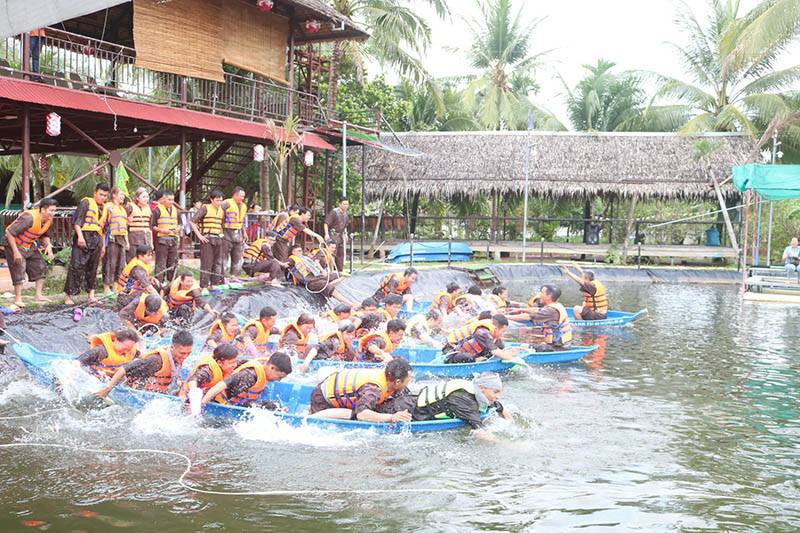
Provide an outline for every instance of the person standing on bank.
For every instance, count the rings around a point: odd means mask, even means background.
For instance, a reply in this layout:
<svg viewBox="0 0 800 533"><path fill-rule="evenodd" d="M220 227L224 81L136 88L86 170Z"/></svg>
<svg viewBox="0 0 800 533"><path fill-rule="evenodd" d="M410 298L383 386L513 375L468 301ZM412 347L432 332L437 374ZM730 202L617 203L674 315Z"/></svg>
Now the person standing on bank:
<svg viewBox="0 0 800 533"><path fill-rule="evenodd" d="M133 250L140 245L145 245L152 248L152 235L151 222L152 214L149 204L149 195L147 189L140 187L136 191L132 201L128 205L126 209L128 216L128 240L130 245L129 249Z"/></svg>
<svg viewBox="0 0 800 533"><path fill-rule="evenodd" d="M207 288L214 285L219 285L223 283L224 273L223 244L223 225L224 211L222 207L223 192L214 189L209 196L209 203L198 208L190 222L192 229L200 242L200 288Z"/></svg>
<svg viewBox="0 0 800 533"><path fill-rule="evenodd" d="M231 276L236 276L240 271L240 267L242 260L245 237L245 230L244 226L247 210L247 206L245 202L245 193L244 189L236 186L230 199L222 202L221 207L224 213L223 224L223 247L222 256L223 272L226 261L230 258L230 270Z"/></svg>
<svg viewBox="0 0 800 533"><path fill-rule="evenodd" d="M14 288L15 304L19 307L25 307L22 298L22 287L27 273L28 280L35 283L35 302L44 303L50 301L42 295L42 291L47 271L46 266L40 252L44 252L52 261L53 257L52 245L48 233L58 204L56 200L47 197L39 203L39 207L26 211L22 211L15 220L5 229L6 243L5 252L7 263Z"/></svg>
<svg viewBox="0 0 800 533"><path fill-rule="evenodd" d="M101 260L105 253L105 246L104 233L108 218L106 203L110 188L107 183L100 183L96 185L93 197L83 198L79 203L73 218L73 225L74 233L69 266L64 289L65 294L64 303L68 305L74 305L73 296L80 293L81 287L85 282L89 304L96 303L95 291L97 279L97 270Z"/></svg>
<svg viewBox="0 0 800 533"><path fill-rule="evenodd" d="M151 225L156 234L155 255L155 276L158 281L163 283L165 279L169 282L173 280L178 261L178 253L180 229L178 218L178 209L174 202L174 194L170 191L162 191L162 194L155 208L152 212Z"/></svg>
<svg viewBox="0 0 800 533"><path fill-rule="evenodd" d="M111 189L110 200L107 205L109 222L108 226L109 235L103 270L104 294L112 293L112 286L120 275L127 263L127 258L129 247L129 240L128 215L124 206L125 198L125 193L116 186Z"/></svg>
<svg viewBox="0 0 800 533"><path fill-rule="evenodd" d="M345 248L349 238L347 231L349 220L348 214L349 202L345 196L340 199L339 207L332 210L328 213L324 221L324 234L325 240L333 240L336 245L335 255L334 258L337 271L341 273L344 267L344 260Z"/></svg>

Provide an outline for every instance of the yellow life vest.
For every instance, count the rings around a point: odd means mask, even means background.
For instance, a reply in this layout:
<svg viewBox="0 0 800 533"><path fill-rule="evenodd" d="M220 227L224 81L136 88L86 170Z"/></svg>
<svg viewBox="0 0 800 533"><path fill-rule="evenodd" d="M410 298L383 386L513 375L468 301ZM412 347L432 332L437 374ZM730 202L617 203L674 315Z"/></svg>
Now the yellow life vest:
<svg viewBox="0 0 800 533"><path fill-rule="evenodd" d="M142 294L139 299L139 301L134 311L135 318L140 322L147 324L159 325L168 311L168 307L162 298L161 305L158 311L151 315L146 315L146 300L149 295L147 294Z"/></svg>
<svg viewBox="0 0 800 533"><path fill-rule="evenodd" d="M283 220L290 215L286 212L281 212L276 214L270 222L267 228L267 231L274 231Z"/></svg>
<svg viewBox="0 0 800 533"><path fill-rule="evenodd" d="M304 256L291 255L289 258L292 262L292 266L289 267L289 273L295 285L302 285L312 278L322 274L322 268L314 261L310 257Z"/></svg>
<svg viewBox="0 0 800 533"><path fill-rule="evenodd" d="M105 358L90 366L91 371L96 375L102 377L112 377L117 370L122 366L132 361L136 353L135 347L129 354L125 355L119 354L115 349L113 345L115 338L112 332L107 332L91 336L89 340L91 349L102 345L105 349L107 354Z"/></svg>
<svg viewBox="0 0 800 533"><path fill-rule="evenodd" d="M33 221L32 226L15 237L15 241L18 247L26 251L30 250L37 246L38 246L38 240L47 232L51 225L51 221L43 222L40 209L33 209L35 210L25 211L31 214Z"/></svg>
<svg viewBox="0 0 800 533"><path fill-rule="evenodd" d="M140 206L135 202L130 203L131 210L129 226L129 232L144 232L151 231L151 211L149 205Z"/></svg>
<svg viewBox="0 0 800 533"><path fill-rule="evenodd" d="M529 307L539 307L540 305L539 303L541 299L541 292L537 292L528 300L527 305Z"/></svg>
<svg viewBox="0 0 800 533"><path fill-rule="evenodd" d="M286 219L281 222L276 226L275 230L279 237L286 241L290 242L296 237L300 230L291 223L291 217L287 217Z"/></svg>
<svg viewBox="0 0 800 533"><path fill-rule="evenodd" d="M132 276L132 272L137 266L143 268L148 275L151 273L151 266L138 258L135 257L129 261L118 277L115 284L115 292L128 295L138 293L144 291L144 287L139 280Z"/></svg>
<svg viewBox="0 0 800 533"><path fill-rule="evenodd" d="M327 247L321 247L314 250L311 255L312 258L316 258L318 254L322 254L322 256L325 260L326 264L326 268L330 268L334 265L334 261L333 257L331 253Z"/></svg>
<svg viewBox="0 0 800 533"><path fill-rule="evenodd" d="M178 209L173 205L170 211L162 204L158 204L157 208L159 212L159 217L157 222L158 236L179 236Z"/></svg>
<svg viewBox="0 0 800 533"><path fill-rule="evenodd" d="M262 238L263 239L258 239L250 243L244 252L243 256L244 260L254 262L258 262L262 261L265 257L262 251L262 248L266 240Z"/></svg>
<svg viewBox="0 0 800 533"><path fill-rule="evenodd" d="M88 207L81 230L83 232L91 232L102 233L107 221L108 214L105 202L100 208L93 197L87 197L82 200L87 200Z"/></svg>
<svg viewBox="0 0 800 533"><path fill-rule="evenodd" d="M226 200L227 207L224 211L224 217L223 226L225 229L236 230L241 230L243 226L247 211L247 205L243 202L239 205L233 198Z"/></svg>
<svg viewBox="0 0 800 533"><path fill-rule="evenodd" d="M431 406L440 402L453 393L459 391L463 391L473 395L475 394L475 388L473 383L469 380L455 379L440 383L425 386L421 389L417 398L417 407L422 408ZM441 408L433 417L439 419L452 418L448 413L444 404L438 404Z"/></svg>
<svg viewBox="0 0 800 533"><path fill-rule="evenodd" d="M494 294L488 295L488 300L498 309L502 309L508 307L507 301L503 299L498 295Z"/></svg>
<svg viewBox="0 0 800 533"><path fill-rule="evenodd" d="M476 331L480 328L486 328L494 337L497 332L492 320L477 320L469 322L465 325L457 329L450 332L447 336L447 343L458 350L474 355L478 355L484 352L484 348L480 344L475 337Z"/></svg>
<svg viewBox="0 0 800 533"><path fill-rule="evenodd" d="M599 313L607 313L608 309L608 300L605 287L599 280L594 280L591 282L597 290L593 296L587 292L583 292L583 303L584 307L592 309Z"/></svg>
<svg viewBox="0 0 800 533"><path fill-rule="evenodd" d="M185 304L195 306L195 299L192 293L199 287L196 279L190 289L180 289L181 279L180 277L171 282L169 293L166 299L170 309L173 309Z"/></svg>
<svg viewBox="0 0 800 533"><path fill-rule="evenodd" d="M548 324L543 327L544 340L546 344L567 345L573 340L572 327L565 308L562 304L557 302L544 306L553 308L557 310L559 315L558 323L556 325Z"/></svg>
<svg viewBox="0 0 800 533"><path fill-rule="evenodd" d="M394 349L394 345L386 332L372 332L359 339L358 346L359 355L362 360L366 359L369 356L366 351L366 347L369 342L377 338L381 338L384 342L385 346L382 350L387 353L391 353Z"/></svg>
<svg viewBox="0 0 800 533"><path fill-rule="evenodd" d="M229 335L222 321L218 319L212 323L207 333L207 338L210 338L212 334L219 330L221 333L221 337L220 341L224 343L231 343L235 340L235 336Z"/></svg>
<svg viewBox="0 0 800 533"><path fill-rule="evenodd" d="M223 225L224 212L221 207L216 207L210 203L205 206L206 210L206 214L202 220L201 225L201 232L205 235L212 235L221 236L223 232L222 223Z"/></svg>
<svg viewBox="0 0 800 533"><path fill-rule="evenodd" d="M128 235L128 217L124 206L113 203L108 204L109 224L109 228L111 236L124 236Z"/></svg>
<svg viewBox="0 0 800 533"><path fill-rule="evenodd" d="M207 367L211 370L212 378L210 382L198 387L205 393L206 392L215 385L224 379L224 373L218 362L210 355L205 355L200 359L187 378L181 385L179 392L179 396L187 398L189 389L187 383L197 372L201 367Z"/></svg>
<svg viewBox="0 0 800 533"><path fill-rule="evenodd" d="M145 380L142 389L153 392L166 393L173 380L173 368L174 362L166 349L155 349L142 357L145 358L154 355L160 355L162 362L161 368L154 374Z"/></svg>
<svg viewBox="0 0 800 533"><path fill-rule="evenodd" d="M257 335L253 342L253 343L260 351L265 351L267 347L270 332L265 329L260 319L254 319L247 322L242 328L242 336L247 335L247 331L249 327L255 327L257 331Z"/></svg>
<svg viewBox="0 0 800 533"><path fill-rule="evenodd" d="M380 387L381 393L378 404L383 403L391 394L383 367L375 369L359 369L338 371L331 374L320 384L320 388L324 394L326 400L331 407L338 408L355 409L357 401L357 391L367 383Z"/></svg>
<svg viewBox="0 0 800 533"><path fill-rule="evenodd" d="M337 337L339 345L336 351L330 355L335 355L340 357L344 355L347 351L347 346L341 331L334 331L320 338L320 343L325 342L332 338Z"/></svg>
<svg viewBox="0 0 800 533"><path fill-rule="evenodd" d="M258 380L251 387L231 398L226 397L223 393L219 395L214 399L219 403L233 405L248 404L258 399L261 393L269 383L266 374L265 364L268 362L268 358L260 358L256 359L252 359L244 363L235 369L232 373L232 376L246 369L254 369Z"/></svg>
<svg viewBox="0 0 800 533"><path fill-rule="evenodd" d="M447 312L450 313L454 310L455 306L455 302L457 295L454 297L448 292L444 291L438 294L434 298L432 302L431 309L435 309L440 310L442 301L445 300L447 301Z"/></svg>

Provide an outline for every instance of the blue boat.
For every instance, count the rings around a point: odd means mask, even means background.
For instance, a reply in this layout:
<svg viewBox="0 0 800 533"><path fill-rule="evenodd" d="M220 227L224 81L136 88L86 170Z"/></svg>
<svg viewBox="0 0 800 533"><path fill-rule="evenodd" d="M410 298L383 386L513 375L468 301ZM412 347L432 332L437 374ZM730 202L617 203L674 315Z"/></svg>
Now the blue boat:
<svg viewBox="0 0 800 533"><path fill-rule="evenodd" d="M491 371L501 373L509 371L514 365L494 357L480 362L447 364L443 362L441 349L424 346L419 347L398 347L391 354L409 360L413 370L415 378L435 376L454 378L469 378L478 373ZM579 360L599 347L596 345L575 347L565 351L543 352L528 351L522 352L518 355L529 365L538 364L553 364L574 362ZM309 369L315 370L325 367L348 368L362 368L381 367L384 363L354 362L346 362L338 360L315 360L309 365Z"/></svg>
<svg viewBox="0 0 800 533"><path fill-rule="evenodd" d="M281 405L288 409L288 413L276 412L272 414L281 420L293 426L315 426L343 430L371 430L381 433L395 433L406 432L417 433L439 431L465 427L465 423L458 419L447 419L406 423L378 423L348 420L340 420L311 417L306 415L313 387L308 385L273 382L263 391L260 400L268 400L279 401ZM25 343L19 343L12 346L14 352L28 371L43 384L52 385L53 377L49 370L51 363L58 360L65 360L75 359L73 355L45 352ZM155 400L166 400L180 406L184 404L183 399L173 396L118 386L110 394L111 399L121 405L141 407ZM211 402L204 409L204 414L214 417L235 420L245 420L252 417L254 409L225 405Z"/></svg>
<svg viewBox="0 0 800 533"><path fill-rule="evenodd" d="M474 253L471 249L465 242L443 242L422 241L413 243L413 251L410 243L402 243L395 246L392 250L387 258L387 262L392 263L406 263L411 262L413 253L413 261L422 262L459 262L470 261Z"/></svg>

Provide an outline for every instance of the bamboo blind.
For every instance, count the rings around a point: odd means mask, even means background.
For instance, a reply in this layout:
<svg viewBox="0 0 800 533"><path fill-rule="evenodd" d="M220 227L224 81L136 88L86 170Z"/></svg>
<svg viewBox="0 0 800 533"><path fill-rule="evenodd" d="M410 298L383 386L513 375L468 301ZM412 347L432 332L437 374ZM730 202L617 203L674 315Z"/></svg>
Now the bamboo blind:
<svg viewBox="0 0 800 533"><path fill-rule="evenodd" d="M224 8L222 12L223 42L224 63L286 83L286 69L287 55L286 50L289 34L289 24L287 19L273 13L259 11L251 4L247 4L238 0L224 0Z"/></svg>
<svg viewBox="0 0 800 533"><path fill-rule="evenodd" d="M173 0L161 3L154 0L134 0L134 20L133 24L137 66L146 69L211 80L224 81L222 65L223 59L223 38L221 14L223 0Z"/></svg>

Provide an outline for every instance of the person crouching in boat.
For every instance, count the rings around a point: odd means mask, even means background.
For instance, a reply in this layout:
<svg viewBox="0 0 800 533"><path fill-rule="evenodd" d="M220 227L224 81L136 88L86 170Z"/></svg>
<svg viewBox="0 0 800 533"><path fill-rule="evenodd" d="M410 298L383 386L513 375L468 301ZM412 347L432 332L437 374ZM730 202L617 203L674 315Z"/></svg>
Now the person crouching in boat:
<svg viewBox="0 0 800 533"><path fill-rule="evenodd" d="M250 359L236 368L231 375L210 388L203 397L201 404L206 405L212 400L218 403L243 407L250 407L258 401L262 392L270 382L279 381L292 372L291 358L285 353L279 351L274 353L268 358ZM274 403L265 401L265 406L274 409Z"/></svg>
<svg viewBox="0 0 800 533"><path fill-rule="evenodd" d="M492 408L505 419L512 420L512 415L499 401L502 394L502 382L499 375L493 372L484 372L471 380L456 379L423 387L418 394L412 416L412 421L428 421L446 418L456 418L465 422L474 430L477 437L486 440L494 442L498 439L487 429L482 419L482 415Z"/></svg>
<svg viewBox="0 0 800 533"><path fill-rule="evenodd" d="M523 307L521 303L510 300L508 294L508 289L503 286L498 286L493 288L491 294L487 297L487 301L494 306L496 312L503 313L504 314L513 308L518 308Z"/></svg>
<svg viewBox="0 0 800 533"><path fill-rule="evenodd" d="M366 362L386 362L392 360L391 354L395 347L401 343L405 333L406 325L405 321L398 319L394 319L387 322L386 332L378 331L371 332L360 338L358 344L359 360Z"/></svg>
<svg viewBox="0 0 800 533"><path fill-rule="evenodd" d="M101 398L106 398L111 391L121 382L126 379L130 382L130 387L165 394L173 392L177 387L178 376L183 363L192 352L193 340L191 333L182 330L175 333L172 338L171 345L167 348L153 350L118 368L107 385L95 394Z"/></svg>
<svg viewBox="0 0 800 533"><path fill-rule="evenodd" d="M259 313L259 318L248 321L241 329L241 335L245 351L254 357L268 355L268 345L270 336L279 334L280 330L275 325L277 318L277 311L269 305L261 309Z"/></svg>
<svg viewBox="0 0 800 533"><path fill-rule="evenodd" d="M446 286L446 290L440 293L434 297L430 308L439 310L443 317L446 316L454 311L456 298L460 295L461 288L457 283L451 282Z"/></svg>
<svg viewBox="0 0 800 533"><path fill-rule="evenodd" d="M133 360L137 353L137 344L141 338L134 329L121 329L114 332L105 332L89 337L90 349L79 356L78 360L82 366L96 376L103 378L111 378L119 368Z"/></svg>
<svg viewBox="0 0 800 533"><path fill-rule="evenodd" d="M422 344L439 348L441 345L441 341L436 340L433 335L440 332L443 324L443 316L439 310L434 308L430 310L425 314L418 314L408 320L405 332L405 339L412 344Z"/></svg>
<svg viewBox="0 0 800 533"><path fill-rule="evenodd" d="M463 326L452 331L445 336L447 340L443 350L446 364L469 363L483 361L493 356L505 360L512 360L523 347L505 348L502 338L508 327L508 320L502 314L496 314L489 320L472 320Z"/></svg>
<svg viewBox="0 0 800 533"><path fill-rule="evenodd" d="M529 319L534 325L542 328L542 342L532 346L536 351L541 352L559 351L569 349L573 337L572 332L572 327L565 308L559 301L562 292L558 287L551 285L542 286L540 301L544 306L525 309Z"/></svg>
<svg viewBox="0 0 800 533"><path fill-rule="evenodd" d="M403 302L402 298L400 296L393 294L388 295L384 301L384 309L378 309L378 312L384 315L386 321L398 318Z"/></svg>
<svg viewBox="0 0 800 533"><path fill-rule="evenodd" d="M212 323L207 333L205 345L213 349L223 343L235 343L240 332L240 328L237 317L233 313L225 312L219 319Z"/></svg>
<svg viewBox="0 0 800 533"><path fill-rule="evenodd" d="M309 337L315 327L315 321L314 317L307 313L302 313L295 321L288 324L282 329L278 343L278 349L305 359L309 348Z"/></svg>
<svg viewBox="0 0 800 533"><path fill-rule="evenodd" d="M412 306L414 298L411 289L418 279L418 273L416 269L412 268L407 268L402 274L396 273L391 273L385 276L381 281L373 297L378 303L383 302L391 293L400 296L404 302Z"/></svg>
<svg viewBox="0 0 800 533"><path fill-rule="evenodd" d="M575 306L573 309L575 320L586 320L590 321L606 319L609 307L607 294L604 286L600 281L595 279L594 271L581 269L576 263L572 263L581 276L571 273L566 266L562 266L562 272L579 284L579 290L583 293L583 304Z"/></svg>
<svg viewBox="0 0 800 533"><path fill-rule="evenodd" d="M168 307L166 303L159 295L143 293L136 299L132 301L120 310L118 315L124 324L130 328L138 331L142 331L146 329L153 329L157 333L162 325L164 325L168 318Z"/></svg>
<svg viewBox="0 0 800 533"><path fill-rule="evenodd" d="M310 400L309 414L316 417L389 423L402 422L410 422L412 418L411 413L407 410L391 413L380 413L382 405L396 393L405 390L412 378L412 367L405 359L395 358L388 362L384 368L343 370L332 373L313 390Z"/></svg>
<svg viewBox="0 0 800 533"><path fill-rule="evenodd" d="M305 373L314 359L324 360L355 361L359 356L353 348L356 328L351 322L342 322L337 330L321 337L316 349L309 352L304 361L299 368L300 373Z"/></svg>
<svg viewBox="0 0 800 533"><path fill-rule="evenodd" d="M181 385L178 393L180 397L188 399L193 396L192 390L201 390L200 398L211 388L229 376L238 365L239 350L233 344L223 343L215 347L211 355L205 355L201 357L187 378Z"/></svg>
<svg viewBox="0 0 800 533"><path fill-rule="evenodd" d="M356 338L359 339L370 333L379 329L384 324L382 315L375 313L369 313L358 319L357 324L353 324L356 326Z"/></svg>
<svg viewBox="0 0 800 533"><path fill-rule="evenodd" d="M481 288L476 285L473 285L468 289L466 294L459 295L455 300L455 307L461 315L468 317L474 316L484 311L490 310L491 308L490 304L483 298Z"/></svg>
<svg viewBox="0 0 800 533"><path fill-rule="evenodd" d="M186 325L190 324L194 316L194 313L197 308L202 308L208 313L214 316L219 316L219 313L211 307L209 303L202 297L202 290L191 272L181 273L170 285L166 298L170 311L171 317Z"/></svg>

